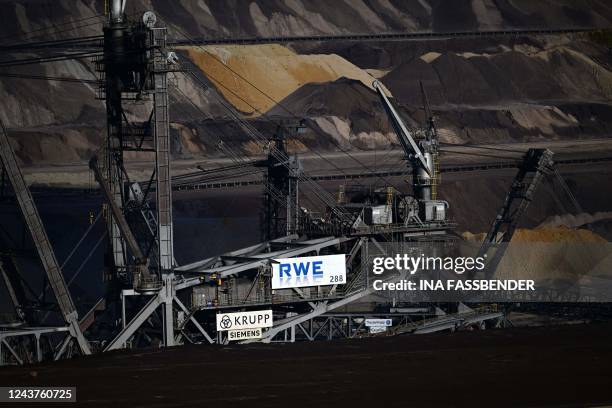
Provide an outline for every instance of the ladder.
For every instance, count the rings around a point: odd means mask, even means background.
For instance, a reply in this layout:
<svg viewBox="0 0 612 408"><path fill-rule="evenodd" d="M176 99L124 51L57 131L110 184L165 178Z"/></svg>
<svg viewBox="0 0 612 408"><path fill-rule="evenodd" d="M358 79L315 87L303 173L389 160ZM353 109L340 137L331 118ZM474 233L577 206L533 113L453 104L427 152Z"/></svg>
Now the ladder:
<svg viewBox="0 0 612 408"><path fill-rule="evenodd" d="M432 200L437 200L438 192L438 186L440 183L441 179L440 164L439 155L440 154L436 153L432 155L432 156L434 167L434 173L432 177Z"/></svg>

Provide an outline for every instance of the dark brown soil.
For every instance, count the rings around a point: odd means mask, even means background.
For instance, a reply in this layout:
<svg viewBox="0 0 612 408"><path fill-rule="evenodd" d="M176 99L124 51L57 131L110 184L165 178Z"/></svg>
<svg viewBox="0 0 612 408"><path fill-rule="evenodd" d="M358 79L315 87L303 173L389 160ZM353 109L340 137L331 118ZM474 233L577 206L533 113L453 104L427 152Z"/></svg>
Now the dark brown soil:
<svg viewBox="0 0 612 408"><path fill-rule="evenodd" d="M78 406L105 407L224 407L247 406L253 407L336 406L496 406L600 406L612 403L612 324L581 325L498 330L340 341L270 345L188 346L169 349L120 352L38 366L0 369L0 385L77 386Z"/></svg>

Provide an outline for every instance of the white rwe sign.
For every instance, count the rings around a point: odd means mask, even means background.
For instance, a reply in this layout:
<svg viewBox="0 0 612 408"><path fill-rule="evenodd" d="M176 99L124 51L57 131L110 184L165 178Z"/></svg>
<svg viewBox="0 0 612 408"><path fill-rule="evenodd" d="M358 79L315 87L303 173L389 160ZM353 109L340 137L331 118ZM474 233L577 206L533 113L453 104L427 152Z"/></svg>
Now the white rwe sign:
<svg viewBox="0 0 612 408"><path fill-rule="evenodd" d="M257 328L255 329L251 329L229 330L228 333L228 341L234 341L252 339L258 339L262 338L262 328Z"/></svg>
<svg viewBox="0 0 612 408"><path fill-rule="evenodd" d="M346 283L346 262L344 254L336 255L318 256L280 259L275 259L272 265L272 289L281 289L305 287L333 285Z"/></svg>
<svg viewBox="0 0 612 408"><path fill-rule="evenodd" d="M365 326L370 327L388 327L392 326L392 319L366 319L365 322Z"/></svg>
<svg viewBox="0 0 612 408"><path fill-rule="evenodd" d="M251 329L271 327L273 326L272 310L264 310L260 311L256 311L232 313L221 313L216 315L217 331L225 331L234 330Z"/></svg>

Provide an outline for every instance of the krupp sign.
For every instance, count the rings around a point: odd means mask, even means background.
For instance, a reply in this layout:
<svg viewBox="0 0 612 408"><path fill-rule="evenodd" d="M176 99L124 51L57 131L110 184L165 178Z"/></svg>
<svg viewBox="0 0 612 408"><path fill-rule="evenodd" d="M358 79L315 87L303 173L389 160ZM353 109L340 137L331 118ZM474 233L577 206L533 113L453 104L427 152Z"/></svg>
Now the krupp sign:
<svg viewBox="0 0 612 408"><path fill-rule="evenodd" d="M317 256L279 259L275 259L272 265L272 289L281 289L342 284L346 284L346 262L344 254L336 255Z"/></svg>
<svg viewBox="0 0 612 408"><path fill-rule="evenodd" d="M256 311L232 313L221 313L216 315L217 331L223 331L247 329L251 329L271 327L273 326L272 310L264 310L260 311Z"/></svg>

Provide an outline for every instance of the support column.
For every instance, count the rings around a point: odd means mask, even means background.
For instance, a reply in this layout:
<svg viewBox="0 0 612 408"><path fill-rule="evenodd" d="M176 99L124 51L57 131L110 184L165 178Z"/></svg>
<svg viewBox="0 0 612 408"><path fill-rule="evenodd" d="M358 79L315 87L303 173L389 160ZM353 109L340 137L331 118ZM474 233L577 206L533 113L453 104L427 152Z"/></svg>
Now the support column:
<svg viewBox="0 0 612 408"><path fill-rule="evenodd" d="M122 193L123 177L120 169L123 165L123 127L122 82L120 77L125 57L124 38L126 27L122 21L121 5L115 6L113 1L113 7L114 13L109 26L105 28L104 58L105 76L104 92L106 100L107 120L107 140L101 158L102 171L109 184L111 195L119 208L123 209L123 197ZM110 244L114 267L122 270L126 265L125 254L125 247L119 227L113 217L108 217L108 224Z"/></svg>
<svg viewBox="0 0 612 408"><path fill-rule="evenodd" d="M175 296L174 279L174 274L166 274L163 278L163 287L161 291L163 294L163 309L164 317L163 321L164 327L163 331L164 335L164 344L166 347L175 345L174 326L173 301Z"/></svg>
<svg viewBox="0 0 612 408"><path fill-rule="evenodd" d="M174 330L173 300L175 296L173 266L173 235L172 212L172 188L171 184L169 118L168 106L167 77L168 65L165 53L166 39L166 28L153 28L152 32L155 49L154 64L154 127L155 135L157 219L158 224L157 235L159 254L159 271L163 279L164 323L164 346L171 346L175 345Z"/></svg>
<svg viewBox="0 0 612 408"><path fill-rule="evenodd" d="M42 353L40 345L40 334L36 332L35 336L36 350L37 362L41 362L42 360Z"/></svg>
<svg viewBox="0 0 612 408"><path fill-rule="evenodd" d="M172 213L172 197L170 155L169 117L168 106L167 81L167 64L166 57L163 52L166 41L166 29L153 29L154 43L156 47L154 61L154 79L155 83L154 100L154 118L156 165L156 184L157 204L158 240L160 273L172 269L173 265L173 236Z"/></svg>
<svg viewBox="0 0 612 408"><path fill-rule="evenodd" d="M289 330L290 335L289 340L292 343L294 343L296 338L296 325L294 325L290 327ZM286 314L286 318L289 318L297 315L298 314L293 312L289 312Z"/></svg>

